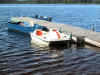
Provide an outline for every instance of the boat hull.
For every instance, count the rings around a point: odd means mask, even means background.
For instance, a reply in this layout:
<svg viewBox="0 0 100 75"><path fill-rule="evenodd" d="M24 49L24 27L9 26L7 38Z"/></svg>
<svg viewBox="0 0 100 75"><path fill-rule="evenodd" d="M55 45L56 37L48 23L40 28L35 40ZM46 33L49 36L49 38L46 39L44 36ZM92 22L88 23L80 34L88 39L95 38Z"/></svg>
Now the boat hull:
<svg viewBox="0 0 100 75"><path fill-rule="evenodd" d="M71 39L69 40L65 40L53 41L45 41L36 37L31 37L31 43L32 43L41 47L46 47L55 48L53 47L58 48L70 48L71 46Z"/></svg>
<svg viewBox="0 0 100 75"><path fill-rule="evenodd" d="M17 31L29 34L29 33L34 31L34 28L30 26L30 27L25 26L27 27L23 26L20 26L22 25L8 23L8 29L11 30Z"/></svg>
<svg viewBox="0 0 100 75"><path fill-rule="evenodd" d="M49 46L51 48L55 48L53 47L58 48L70 48L71 46L71 40L62 40L58 41L50 41Z"/></svg>
<svg viewBox="0 0 100 75"><path fill-rule="evenodd" d="M31 43L32 43L41 47L45 47L50 45L48 44L51 42L44 41L34 36L35 37L31 37Z"/></svg>

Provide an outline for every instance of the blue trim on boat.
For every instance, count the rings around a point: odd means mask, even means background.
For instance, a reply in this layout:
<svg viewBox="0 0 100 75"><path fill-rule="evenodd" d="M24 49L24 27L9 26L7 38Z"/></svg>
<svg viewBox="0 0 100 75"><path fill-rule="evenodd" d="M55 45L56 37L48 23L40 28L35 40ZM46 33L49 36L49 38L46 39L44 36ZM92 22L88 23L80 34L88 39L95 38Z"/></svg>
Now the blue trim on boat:
<svg viewBox="0 0 100 75"><path fill-rule="evenodd" d="M22 26L18 24L8 23L8 29L14 30L26 33L30 34L29 33L34 31L36 29L34 27L24 26Z"/></svg>
<svg viewBox="0 0 100 75"><path fill-rule="evenodd" d="M8 23L8 29L21 32L25 33L29 33L28 34L35 31L37 29L47 30L49 29L44 26L42 26L38 24L34 24L32 28L30 25L31 24L25 23L22 22L22 24L14 23Z"/></svg>

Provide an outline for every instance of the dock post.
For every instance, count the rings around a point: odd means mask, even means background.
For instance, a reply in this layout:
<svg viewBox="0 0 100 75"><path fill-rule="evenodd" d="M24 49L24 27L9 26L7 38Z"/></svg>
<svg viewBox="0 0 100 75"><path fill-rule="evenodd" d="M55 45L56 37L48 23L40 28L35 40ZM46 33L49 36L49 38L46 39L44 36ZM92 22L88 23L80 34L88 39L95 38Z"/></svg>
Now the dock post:
<svg viewBox="0 0 100 75"><path fill-rule="evenodd" d="M85 46L85 36L77 36L76 40L77 38L76 47L76 48L80 49L78 48L84 48Z"/></svg>

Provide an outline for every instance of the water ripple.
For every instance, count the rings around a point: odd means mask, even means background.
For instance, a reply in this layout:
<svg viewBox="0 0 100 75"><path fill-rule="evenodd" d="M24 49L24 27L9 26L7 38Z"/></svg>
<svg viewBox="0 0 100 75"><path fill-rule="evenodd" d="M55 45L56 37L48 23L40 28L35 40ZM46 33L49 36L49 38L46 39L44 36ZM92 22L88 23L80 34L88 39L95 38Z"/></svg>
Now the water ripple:
<svg viewBox="0 0 100 75"><path fill-rule="evenodd" d="M35 13L39 13L40 15L44 15L46 14L50 16L50 15L55 17L58 18L53 20L70 24L75 24L82 27L81 23L85 25L83 27L89 28L86 26L91 23L90 22L94 23L95 18L96 20L96 25L98 28L97 30L99 30L99 25L100 25L98 12L96 13L98 14L92 14L92 16L88 14L91 11L94 10L93 12L99 11L100 6L96 7L98 8L95 7L98 10L94 11L96 10L92 8L87 6L85 7L79 8L76 4L75 7L71 6L72 5L64 5L64 7L60 7L59 5L59 8L53 6L51 7L45 7L45 6L43 7L36 8L31 5L29 5L33 7L21 7L21 4L19 9L19 7L0 7L1 14L0 15L3 18L0 18L0 75L100 75L100 54L99 50L97 53L95 50L87 49L88 48L80 49L75 49L77 48L71 49L56 49L42 48L38 47L33 44L30 43L30 37L26 35L15 32L8 31L7 24L8 21L10 17L15 16L20 16L18 15L25 16L32 16L33 12ZM63 14L65 15L61 15L60 11L64 11ZM46 10L42 11L44 8L44 7L46 8ZM78 12L74 14L72 14L72 13L74 12ZM85 15L82 13L84 10ZM70 11L68 11L66 12L65 9ZM87 9L89 10L91 10L87 12ZM25 8L24 10L22 9ZM58 13L56 14L53 13ZM89 20L94 20L92 21ZM38 7L38 5L36 6ZM95 6L91 6L93 7ZM74 8L74 10L72 9ZM19 12L20 10L20 14ZM50 11L51 10L53 11ZM31 12L28 12L29 11Z"/></svg>

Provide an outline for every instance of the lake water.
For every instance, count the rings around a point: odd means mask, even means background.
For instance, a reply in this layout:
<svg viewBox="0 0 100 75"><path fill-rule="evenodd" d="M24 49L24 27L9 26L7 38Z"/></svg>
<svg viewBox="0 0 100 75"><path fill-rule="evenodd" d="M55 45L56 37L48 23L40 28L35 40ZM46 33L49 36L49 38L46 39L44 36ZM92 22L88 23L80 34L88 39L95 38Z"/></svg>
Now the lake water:
<svg viewBox="0 0 100 75"><path fill-rule="evenodd" d="M17 16L33 16L36 14L38 14L44 16L52 16L53 18L53 22L57 22L61 23L70 24L74 26L78 26L86 29L90 29L90 25L93 24L95 25L95 31L100 32L100 5L73 5L57 4L59 5L51 4L52 5L44 4L46 5L40 4L42 5L36 4L25 4L27 5L21 4L3 4L1 5L0 6L0 75L100 75L100 52L98 51L94 48L88 49L89 48L79 49L74 48L68 49L58 49L40 48L35 46L30 43L30 37L26 35L13 32L8 32L7 23L10 18L10 17Z"/></svg>

